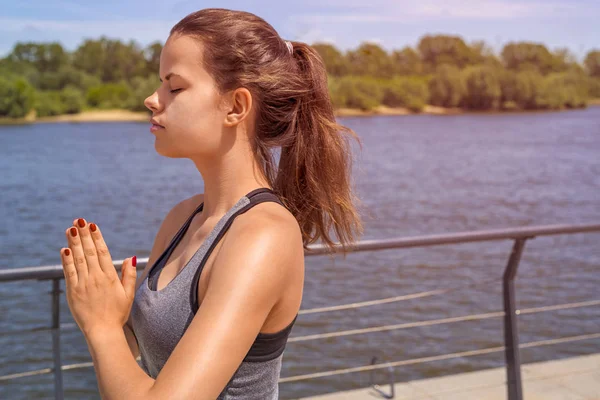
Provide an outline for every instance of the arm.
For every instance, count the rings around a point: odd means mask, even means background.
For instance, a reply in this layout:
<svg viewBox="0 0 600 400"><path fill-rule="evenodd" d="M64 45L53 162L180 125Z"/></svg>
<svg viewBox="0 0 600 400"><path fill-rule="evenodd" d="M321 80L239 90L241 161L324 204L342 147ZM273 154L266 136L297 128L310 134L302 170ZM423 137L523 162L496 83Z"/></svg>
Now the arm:
<svg viewBox="0 0 600 400"><path fill-rule="evenodd" d="M123 398L151 400L166 399L215 399L233 375L246 355L275 303L280 299L289 279L289 265L297 265L299 257L303 256L301 236L298 226L283 222L260 223L248 217L246 223L233 225L216 260L205 296L197 313L155 381L149 378L136 363L126 345L126 341L122 332L98 334L90 342L90 351L93 355L100 391L105 399Z"/></svg>

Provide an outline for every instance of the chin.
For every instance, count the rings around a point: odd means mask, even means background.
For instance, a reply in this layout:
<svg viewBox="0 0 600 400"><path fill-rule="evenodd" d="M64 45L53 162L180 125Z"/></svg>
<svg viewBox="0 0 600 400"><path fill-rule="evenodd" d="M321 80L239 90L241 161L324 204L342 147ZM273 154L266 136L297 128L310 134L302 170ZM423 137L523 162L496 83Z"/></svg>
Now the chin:
<svg viewBox="0 0 600 400"><path fill-rule="evenodd" d="M155 149L157 153L158 154L165 157L174 158L182 158L183 156L177 152L177 150L170 147L166 146L160 144L160 140L156 139L158 140L155 140Z"/></svg>

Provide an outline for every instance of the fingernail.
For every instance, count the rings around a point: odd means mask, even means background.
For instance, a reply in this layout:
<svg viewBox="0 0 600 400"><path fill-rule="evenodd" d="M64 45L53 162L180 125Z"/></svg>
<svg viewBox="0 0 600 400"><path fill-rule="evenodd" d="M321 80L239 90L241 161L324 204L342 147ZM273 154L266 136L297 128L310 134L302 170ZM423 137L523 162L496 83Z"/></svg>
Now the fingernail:
<svg viewBox="0 0 600 400"><path fill-rule="evenodd" d="M70 227L70 232L72 237L78 236L77 235L77 229L73 227L71 229Z"/></svg>
<svg viewBox="0 0 600 400"><path fill-rule="evenodd" d="M90 230L93 232L95 232L97 228L95 224L94 223L90 223Z"/></svg>
<svg viewBox="0 0 600 400"><path fill-rule="evenodd" d="M71 255L70 254L70 249L65 249L64 254L67 256Z"/></svg>
<svg viewBox="0 0 600 400"><path fill-rule="evenodd" d="M80 218L79 217L78 222L79 227L83 227L81 228L85 227L85 223L84 219Z"/></svg>
<svg viewBox="0 0 600 400"><path fill-rule="evenodd" d="M136 256L133 256L132 261L132 266L135 267L136 267L137 261L137 260Z"/></svg>

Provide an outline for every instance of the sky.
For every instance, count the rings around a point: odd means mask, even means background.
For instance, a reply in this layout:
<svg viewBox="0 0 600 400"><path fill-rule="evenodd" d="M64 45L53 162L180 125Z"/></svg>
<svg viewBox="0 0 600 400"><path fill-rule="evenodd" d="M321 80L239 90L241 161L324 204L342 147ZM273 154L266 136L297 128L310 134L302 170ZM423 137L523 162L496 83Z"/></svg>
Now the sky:
<svg viewBox="0 0 600 400"><path fill-rule="evenodd" d="M482 39L498 54L509 41L531 41L545 44L551 50L566 46L580 62L591 49L600 49L600 0L537 0L531 1L497 0L298 0L289 2L278 0L166 0L160 1L142 0L15 0L0 0L0 56L8 55L16 42L40 42L59 41L67 50L72 51L87 38L97 39L103 36L126 41L133 40L144 46L155 41L164 43L172 26L187 14L200 9L214 7L252 12L269 22L285 40L296 40L308 43L327 42L344 51L357 48L363 41L376 42L389 51L409 46L415 47L424 34L446 34L459 35L469 43Z"/></svg>

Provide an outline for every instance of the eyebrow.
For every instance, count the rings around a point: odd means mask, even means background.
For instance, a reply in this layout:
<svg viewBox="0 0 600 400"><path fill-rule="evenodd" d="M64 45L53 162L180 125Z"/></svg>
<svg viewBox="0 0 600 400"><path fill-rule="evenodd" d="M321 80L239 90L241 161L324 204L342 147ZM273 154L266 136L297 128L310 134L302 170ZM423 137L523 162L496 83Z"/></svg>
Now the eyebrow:
<svg viewBox="0 0 600 400"><path fill-rule="evenodd" d="M166 81L167 79L167 81L173 76L183 77L180 75L172 72L168 74L167 74L165 78ZM162 82L164 81L159 77L159 81Z"/></svg>

